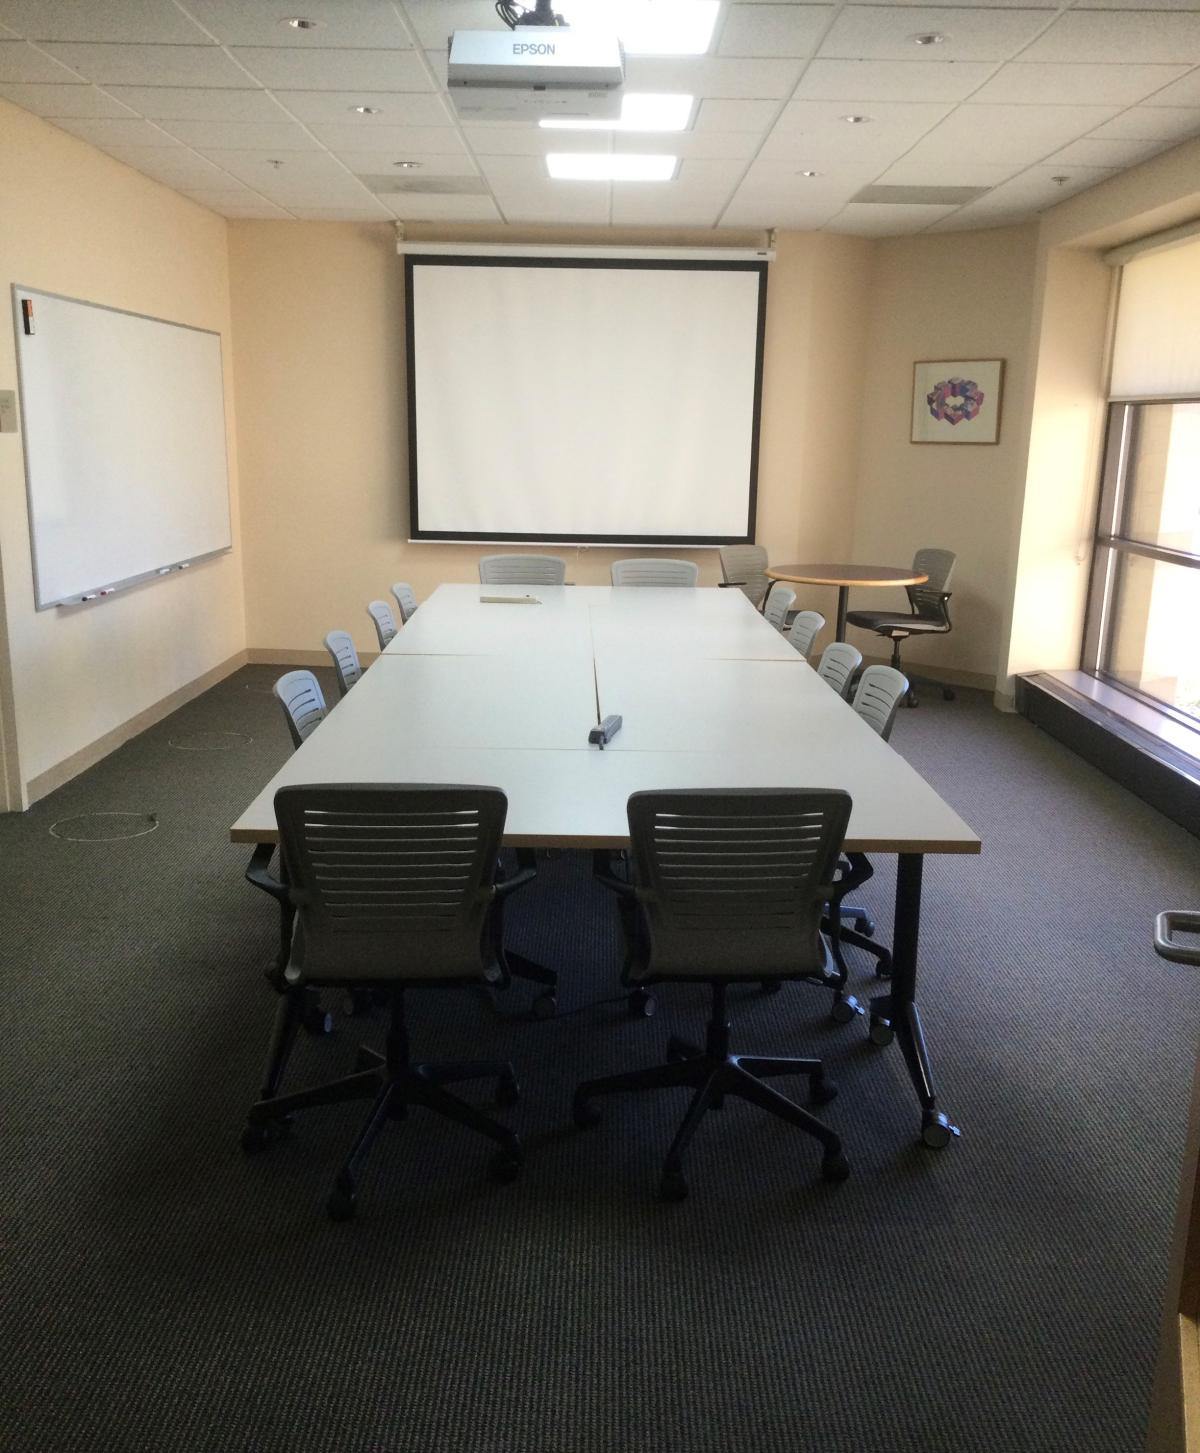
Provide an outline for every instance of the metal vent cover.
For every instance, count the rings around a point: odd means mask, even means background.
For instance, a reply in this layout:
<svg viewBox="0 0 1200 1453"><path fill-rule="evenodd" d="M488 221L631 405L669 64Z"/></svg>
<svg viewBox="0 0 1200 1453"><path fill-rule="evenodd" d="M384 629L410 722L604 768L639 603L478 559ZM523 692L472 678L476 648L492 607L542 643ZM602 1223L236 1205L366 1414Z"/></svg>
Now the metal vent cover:
<svg viewBox="0 0 1200 1453"><path fill-rule="evenodd" d="M869 185L850 199L852 203L956 206L971 202L984 195L991 189L987 187L967 186L895 185Z"/></svg>
<svg viewBox="0 0 1200 1453"><path fill-rule="evenodd" d="M407 173L377 175L362 175L358 178L375 194L485 195L487 191L486 182L479 176L424 176Z"/></svg>

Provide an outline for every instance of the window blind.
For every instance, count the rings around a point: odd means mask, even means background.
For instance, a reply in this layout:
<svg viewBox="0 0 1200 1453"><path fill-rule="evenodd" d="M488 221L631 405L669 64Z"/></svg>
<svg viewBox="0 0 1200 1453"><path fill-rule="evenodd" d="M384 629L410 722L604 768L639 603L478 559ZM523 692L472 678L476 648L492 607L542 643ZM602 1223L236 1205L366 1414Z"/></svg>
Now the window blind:
<svg viewBox="0 0 1200 1453"><path fill-rule="evenodd" d="M1200 238L1131 260L1122 269L1117 315L1110 394L1114 399L1200 397Z"/></svg>

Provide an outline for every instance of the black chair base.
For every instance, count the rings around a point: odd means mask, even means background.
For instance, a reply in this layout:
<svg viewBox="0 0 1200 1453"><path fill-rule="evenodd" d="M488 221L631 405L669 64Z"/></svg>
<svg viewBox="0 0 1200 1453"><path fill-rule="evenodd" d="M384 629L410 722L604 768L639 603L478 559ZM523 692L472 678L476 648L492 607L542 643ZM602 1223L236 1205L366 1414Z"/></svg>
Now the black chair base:
<svg viewBox="0 0 1200 1453"><path fill-rule="evenodd" d="M807 1075L810 1103L827 1104L837 1093L835 1085L825 1077L821 1060L735 1054L729 1050L729 1026L725 1019L725 984L715 984L712 1015L704 1049L672 1036L668 1043L667 1063L585 1082L576 1089L573 1105L574 1122L582 1128L596 1124L601 1116L594 1099L617 1092L684 1087L694 1090L692 1101L666 1156L659 1191L666 1200L682 1200L689 1190L681 1169L683 1154L708 1110L720 1109L727 1095L740 1097L799 1128L820 1142L823 1148L821 1174L828 1181L843 1181L850 1171L837 1134L805 1109L763 1082L768 1076Z"/></svg>
<svg viewBox="0 0 1200 1453"><path fill-rule="evenodd" d="M496 1080L496 1101L504 1106L515 1103L520 1092L510 1063L491 1061L412 1062L409 1054L402 990L390 990L391 1016L385 1056L362 1046L357 1073L332 1082L285 1095L276 1093L302 1010L301 991L292 991L281 1005L269 1054L263 1097L250 1109L240 1142L248 1154L265 1150L275 1130L288 1123L298 1110L362 1099L372 1100L370 1113L339 1171L327 1203L328 1214L337 1221L351 1218L356 1210L358 1176L372 1145L388 1119L404 1119L410 1106L424 1107L500 1144L489 1166L494 1180L509 1181L517 1175L522 1165L522 1148L516 1133L448 1091L445 1086L481 1079Z"/></svg>

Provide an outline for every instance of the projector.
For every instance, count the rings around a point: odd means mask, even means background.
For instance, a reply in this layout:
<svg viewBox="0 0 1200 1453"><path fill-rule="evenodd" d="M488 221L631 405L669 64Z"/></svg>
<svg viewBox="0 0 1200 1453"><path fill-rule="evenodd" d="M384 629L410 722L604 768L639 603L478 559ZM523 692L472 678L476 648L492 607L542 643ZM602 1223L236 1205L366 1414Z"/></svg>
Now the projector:
<svg viewBox="0 0 1200 1453"><path fill-rule="evenodd" d="M616 34L559 27L522 26L512 31L455 31L449 39L448 90L462 121L536 121L543 118L613 120L619 117L624 70L623 53Z"/></svg>

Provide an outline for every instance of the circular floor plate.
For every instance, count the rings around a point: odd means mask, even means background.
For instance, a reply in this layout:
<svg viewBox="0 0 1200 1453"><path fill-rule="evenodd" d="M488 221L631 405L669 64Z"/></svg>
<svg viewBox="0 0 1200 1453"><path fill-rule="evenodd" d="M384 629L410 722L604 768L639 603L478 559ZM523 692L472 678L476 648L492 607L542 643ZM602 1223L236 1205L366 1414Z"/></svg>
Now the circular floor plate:
<svg viewBox="0 0 1200 1453"><path fill-rule="evenodd" d="M225 731L193 731L169 739L169 745L175 749L187 751L227 751L239 749L252 743L254 738L242 733Z"/></svg>
<svg viewBox="0 0 1200 1453"><path fill-rule="evenodd" d="M107 842L136 838L158 829L159 821L155 814L120 811L107 811L83 814L58 820L48 829L51 835L64 840L82 842Z"/></svg>

